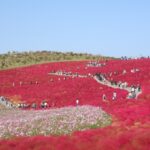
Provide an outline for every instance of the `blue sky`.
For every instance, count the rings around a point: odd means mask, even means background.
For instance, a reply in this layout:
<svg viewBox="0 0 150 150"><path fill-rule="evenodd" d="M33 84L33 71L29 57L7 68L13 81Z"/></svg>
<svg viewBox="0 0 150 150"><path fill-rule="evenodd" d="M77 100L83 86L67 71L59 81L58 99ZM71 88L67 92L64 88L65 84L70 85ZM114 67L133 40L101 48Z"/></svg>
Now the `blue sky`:
<svg viewBox="0 0 150 150"><path fill-rule="evenodd" d="M41 50L48 50L82 52L112 56L120 56L124 55L129 56L143 56L150 55L150 0L0 0L0 53L5 53L13 50L18 51Z"/></svg>

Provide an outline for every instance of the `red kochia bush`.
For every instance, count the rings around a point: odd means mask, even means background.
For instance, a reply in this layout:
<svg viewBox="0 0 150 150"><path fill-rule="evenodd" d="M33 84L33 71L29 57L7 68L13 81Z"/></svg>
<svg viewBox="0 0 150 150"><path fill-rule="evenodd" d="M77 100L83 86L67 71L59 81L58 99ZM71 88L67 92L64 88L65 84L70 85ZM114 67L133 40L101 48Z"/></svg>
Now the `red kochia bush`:
<svg viewBox="0 0 150 150"><path fill-rule="evenodd" d="M145 132L148 130L141 128L139 130L135 129L129 129L131 130L126 129L123 127L118 130L118 127L109 127L102 130L102 129L93 130L81 132L78 132L71 136L48 137L41 136L24 138L19 138L11 140L4 141L4 140L0 142L0 149L13 149L17 150L24 149L35 149L39 150L46 149L56 149L54 150L67 149L79 150L86 149L93 149L97 150L101 149L108 150L106 149L118 150L123 149L138 150L136 149L144 150L148 150L150 142L149 144L150 139L149 132Z"/></svg>
<svg viewBox="0 0 150 150"><path fill-rule="evenodd" d="M111 126L105 128L89 130L88 131L76 132L68 136L53 136L46 137L42 136L32 137L20 137L13 139L0 141L0 150L13 149L17 150L24 149L46 150L47 149L58 150L62 149L69 150L86 150L90 149L99 150L109 150L107 149L116 150L149 150L150 144L150 102L150 87L150 59L140 59L136 60L123 61L119 60L108 61L104 67L99 68L89 67L90 68L85 67L87 62L83 61L79 62L68 62L50 63L39 65L33 65L33 66L1 71L0 76L1 81L0 85L0 95L11 97L14 97L14 95L24 101L24 100L29 103L35 102L40 103L43 99L47 100L49 104L55 103L55 107L61 107L71 105L75 105L76 98L79 98L81 105L88 104L100 106L107 112L112 115L113 120ZM73 79L67 76L67 80L63 80L62 76L59 82L58 77L47 74L53 70L59 70L77 72L80 74L87 74L89 73L94 74L98 72L105 73L109 80L109 73L117 71L117 75L113 74L111 78L117 81L127 81L129 85L140 84L142 88L142 93L136 100L132 99L132 100L126 99L127 92L122 90L117 90L119 98L115 101L111 100L113 89L99 84L91 78L77 78ZM107 102L102 102L101 96L104 92L108 98ZM138 68L140 71L136 73L131 73L131 69ZM122 72L126 68L127 74L123 75ZM18 85L20 81L24 82L22 86ZM15 83L15 87L11 87L13 82ZM55 82L49 82L52 78ZM34 83L38 81L38 86Z"/></svg>
<svg viewBox="0 0 150 150"><path fill-rule="evenodd" d="M30 104L36 101L39 105L43 100L47 100L47 101L51 107L51 105L55 104L55 107L58 107L71 105L75 105L75 101L77 98L80 100L80 104L93 104L93 101L101 102L102 96L103 93L107 93L107 98L110 99L112 98L112 94L114 90L114 89L101 85L89 77L87 78L78 78L66 77L65 81L63 76L55 76L47 74L54 70L56 71L59 70L66 71L74 73L77 71L81 74L87 74L90 70L90 68L88 72L83 66L85 66L85 62L73 62L69 63L67 62L65 63L53 63L33 66L22 68L13 69L0 72L0 76L2 77L2 81L1 85L0 92L1 95L5 95L11 99L13 100L14 95L20 97L20 101L24 101ZM116 90L118 94L118 99L125 98L127 94L127 92L122 90ZM81 70L77 70L79 65ZM20 82L22 83L20 86Z"/></svg>

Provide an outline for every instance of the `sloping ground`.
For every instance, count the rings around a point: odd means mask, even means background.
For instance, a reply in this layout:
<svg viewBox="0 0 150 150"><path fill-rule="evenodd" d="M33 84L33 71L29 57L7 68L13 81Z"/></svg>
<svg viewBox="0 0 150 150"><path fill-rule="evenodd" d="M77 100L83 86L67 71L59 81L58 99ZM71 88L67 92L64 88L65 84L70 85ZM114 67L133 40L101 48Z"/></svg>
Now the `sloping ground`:
<svg viewBox="0 0 150 150"><path fill-rule="evenodd" d="M118 60L106 62L106 66L100 67L87 67L87 61L75 62L67 62L51 63L39 65L33 65L33 66L14 69L2 71L0 73L1 80L0 87L0 94L9 97L10 100L20 102L18 101L23 101L29 103L38 102L38 106L43 100L47 100L50 106L54 105L57 107L72 105L74 105L77 98L80 99L81 104L92 104L94 100L96 102L101 102L102 95L107 93L108 100L112 98L112 94L114 91L114 89L101 85L97 83L90 78L78 78L66 77L65 81L63 76L57 76L49 75L50 72L55 71L59 71L59 70L67 72L78 73L82 75L93 74L100 72L105 73L107 78L110 80L121 81L127 81L129 85L136 85L140 83L142 88L143 94L149 85L145 85L150 82L149 80L150 74L149 75L150 69L149 67L150 61L149 59L141 59L139 60L134 60L122 61ZM127 95L126 91L121 90L117 90L118 99L124 99ZM132 68L137 68L141 71L134 73L130 72ZM127 73L122 75L123 69L126 69ZM108 74L112 73L111 78ZM113 73L117 72L117 74Z"/></svg>
<svg viewBox="0 0 150 150"><path fill-rule="evenodd" d="M52 91L53 90L49 96L54 94L54 91L58 91L58 95L60 94L57 101L56 107L59 106L60 107L66 105L75 105L74 99L76 98L78 92L81 92L81 104L87 104L98 105L102 107L105 111L112 115L113 123L109 126L104 128L94 129L83 131L79 131L75 132L69 136L51 136L47 137L43 136L27 137L21 137L13 139L0 141L0 149L46 149L54 149L58 150L62 149L69 150L81 150L88 149L101 150L99 149L108 150L108 149L115 150L127 150L149 150L150 144L150 95L149 91L150 83L150 76L149 71L150 59L138 59L140 60L118 61L109 61L105 67L85 67L87 62L69 63L60 63L51 65L49 64L45 64L38 66L29 67L20 69L4 71L0 73L1 79L3 79L1 83L4 86L1 89L1 94L8 96L13 96L17 89L20 90L20 98L17 94L19 100L23 100L22 99L23 92L21 92L22 86L20 88L19 81L21 80L24 82L28 83L34 79L40 81L41 85L45 86L43 91L47 91L48 84L46 84L47 79L54 78L54 85L50 87ZM135 100L125 99L126 93L122 93L121 94L122 90L117 91L119 98L115 101L111 101L112 92L115 90L100 85L90 78L82 79L74 79L70 78L65 81L61 79L59 83L58 77L50 77L46 74L54 69L59 70L63 68L66 72L67 71L77 72L81 74L86 74L90 73L93 74L97 72L101 72L106 73L107 78L109 79L109 73L118 71L118 74L112 75L113 80L122 81L126 81L130 84L136 84L140 83L142 88L142 94ZM71 95L69 98L73 100L68 103L68 100L60 100L64 95L60 92L63 86L66 88L68 84L66 91L70 90L70 94L68 93L65 95ZM14 93L10 94L8 89L14 80L17 87L14 87ZM108 100L105 102L102 101L101 96L103 92L108 95ZM136 68L140 69L140 72L130 73L131 69ZM127 69L127 74L122 74L123 69ZM33 96L29 96L28 100L31 102ZM75 87L76 82L79 86ZM55 88L55 83L58 83L56 87ZM59 92L59 84L61 88ZM93 98L89 96L92 94ZM14 78L15 75L18 78ZM66 85L65 86L66 81L68 81ZM33 89L38 90L35 88L31 88ZM71 84L68 83L71 81ZM40 91L42 92L42 88Z"/></svg>
<svg viewBox="0 0 150 150"><path fill-rule="evenodd" d="M57 61L65 61L70 60L68 61L75 60L93 60L102 59L100 60L107 59L113 59L109 57L106 57L95 55L80 53L67 52L67 53L58 52L50 51L38 51L36 52L20 52L22 53L16 52L9 52L6 54L0 54L0 69L4 69L17 67L29 65L33 64L37 64L46 62Z"/></svg>
<svg viewBox="0 0 150 150"><path fill-rule="evenodd" d="M36 101L39 105L43 100L47 100L50 106L60 107L65 106L71 105L75 105L75 101L77 98L80 100L80 104L92 104L96 102L99 104L101 103L101 98L103 93L108 93L107 98L111 99L114 89L104 86L99 84L90 77L84 78L78 78L66 77L65 81L63 76L57 76L49 75L49 72L53 71L62 70L67 72L71 72L73 73L78 72L81 74L87 74L90 72L94 74L91 67L87 70L86 66L87 62L83 61L84 62L72 62L52 63L46 64L14 69L2 71L0 73L1 81L0 94L7 97L13 101L24 101L30 104ZM121 90L117 90L118 94L118 98L125 98L127 93L126 91ZM96 67L97 71L100 69Z"/></svg>

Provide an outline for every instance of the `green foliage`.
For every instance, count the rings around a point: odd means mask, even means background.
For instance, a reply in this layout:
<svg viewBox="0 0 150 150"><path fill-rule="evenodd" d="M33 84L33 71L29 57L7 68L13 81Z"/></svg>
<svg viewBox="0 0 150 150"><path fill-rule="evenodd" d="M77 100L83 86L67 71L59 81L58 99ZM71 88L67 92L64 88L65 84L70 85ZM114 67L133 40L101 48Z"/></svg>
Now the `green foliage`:
<svg viewBox="0 0 150 150"><path fill-rule="evenodd" d="M99 55L94 55L83 53L77 53L69 52L65 53L59 52L45 51L27 52L23 52L21 53L13 51L14 52L9 52L6 54L4 54L0 55L0 69L4 69L16 67L29 65L41 63L55 61L60 61L83 60L93 60L108 59L112 59L108 57L104 57Z"/></svg>

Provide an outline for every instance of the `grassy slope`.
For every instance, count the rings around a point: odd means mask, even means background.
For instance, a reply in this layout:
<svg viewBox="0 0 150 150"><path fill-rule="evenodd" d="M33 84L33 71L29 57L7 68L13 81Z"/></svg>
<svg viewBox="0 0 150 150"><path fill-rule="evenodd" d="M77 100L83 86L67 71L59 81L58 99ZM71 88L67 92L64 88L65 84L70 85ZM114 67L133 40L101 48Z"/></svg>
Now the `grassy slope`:
<svg viewBox="0 0 150 150"><path fill-rule="evenodd" d="M66 53L59 52L43 51L38 51L36 52L21 52L23 53L13 52L9 53L0 55L0 69L6 69L16 67L24 66L29 65L42 63L54 61L60 61L83 60L91 60L108 59L112 59L108 57L104 57L99 55L95 55L79 53L68 52Z"/></svg>

